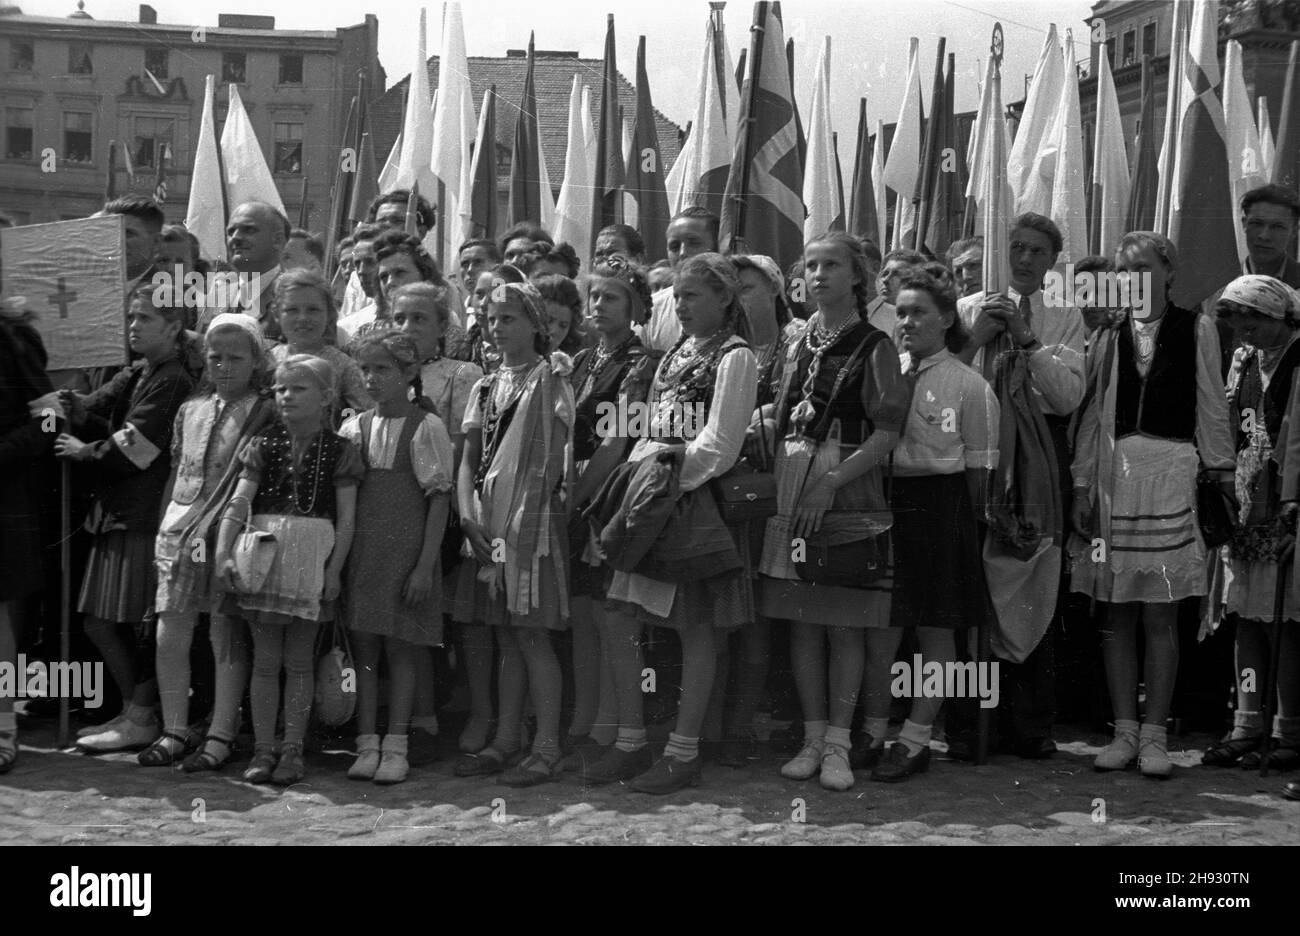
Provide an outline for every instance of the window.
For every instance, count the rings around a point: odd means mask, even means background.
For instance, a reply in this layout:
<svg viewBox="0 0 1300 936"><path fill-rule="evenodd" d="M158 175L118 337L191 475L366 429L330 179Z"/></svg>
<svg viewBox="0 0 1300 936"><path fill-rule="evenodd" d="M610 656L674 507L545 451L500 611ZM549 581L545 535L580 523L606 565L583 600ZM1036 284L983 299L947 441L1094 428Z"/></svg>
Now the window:
<svg viewBox="0 0 1300 936"><path fill-rule="evenodd" d="M33 109L29 107L6 107L5 112L5 130L4 155L6 159L23 160L32 160L34 151L33 140Z"/></svg>
<svg viewBox="0 0 1300 936"><path fill-rule="evenodd" d="M246 53L227 52L222 54L222 83L246 83Z"/></svg>
<svg viewBox="0 0 1300 936"><path fill-rule="evenodd" d="M63 113L63 161L68 163L89 164L93 162L93 115L88 112L75 112L69 111Z"/></svg>
<svg viewBox="0 0 1300 936"><path fill-rule="evenodd" d="M1135 61L1136 55L1136 48L1137 34L1136 30L1129 30L1123 36L1123 45L1122 66L1130 65Z"/></svg>
<svg viewBox="0 0 1300 936"><path fill-rule="evenodd" d="M79 75L92 75L93 71L90 43L82 41L69 42L69 59L68 70L70 74Z"/></svg>
<svg viewBox="0 0 1300 936"><path fill-rule="evenodd" d="M1109 66L1113 70L1116 65L1116 60L1115 56L1116 50L1116 40L1113 35L1105 40L1105 52Z"/></svg>
<svg viewBox="0 0 1300 936"><path fill-rule="evenodd" d="M162 144L172 142L174 122L173 118L136 116L134 120L134 144L132 148L132 159L136 168L154 168L157 164L157 155Z"/></svg>
<svg viewBox="0 0 1300 936"><path fill-rule="evenodd" d="M303 56L296 54L279 56L279 85L301 85L303 80Z"/></svg>
<svg viewBox="0 0 1300 936"><path fill-rule="evenodd" d="M302 153L303 125L299 123L274 123L275 148L273 172L297 175L302 174Z"/></svg>
<svg viewBox="0 0 1300 936"><path fill-rule="evenodd" d="M166 48L145 49L145 69L157 79L164 80L169 79L169 52Z"/></svg>
<svg viewBox="0 0 1300 936"><path fill-rule="evenodd" d="M16 71L31 72L34 67L34 44L30 41L12 39L10 43L10 69Z"/></svg>

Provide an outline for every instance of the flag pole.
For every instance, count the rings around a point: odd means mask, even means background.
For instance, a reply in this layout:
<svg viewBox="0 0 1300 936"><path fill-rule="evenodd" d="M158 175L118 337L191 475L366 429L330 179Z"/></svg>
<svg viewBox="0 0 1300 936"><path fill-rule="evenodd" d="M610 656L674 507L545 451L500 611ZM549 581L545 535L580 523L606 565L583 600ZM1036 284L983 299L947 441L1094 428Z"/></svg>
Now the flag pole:
<svg viewBox="0 0 1300 936"><path fill-rule="evenodd" d="M742 102L744 146L740 183L734 196L736 201L732 251L745 239L746 195L749 189L751 164L752 130L757 121L753 114L754 95L755 91L751 80L750 96ZM766 28L767 4L756 4L756 21L751 30L751 47L752 65L746 69L757 80L761 73L762 53Z"/></svg>
<svg viewBox="0 0 1300 936"><path fill-rule="evenodd" d="M70 599L71 549L70 539L71 517L71 478L70 463L68 459L59 459L60 466L60 658L66 665L70 660ZM70 701L66 693L60 693L57 743L60 748L68 747L70 738Z"/></svg>

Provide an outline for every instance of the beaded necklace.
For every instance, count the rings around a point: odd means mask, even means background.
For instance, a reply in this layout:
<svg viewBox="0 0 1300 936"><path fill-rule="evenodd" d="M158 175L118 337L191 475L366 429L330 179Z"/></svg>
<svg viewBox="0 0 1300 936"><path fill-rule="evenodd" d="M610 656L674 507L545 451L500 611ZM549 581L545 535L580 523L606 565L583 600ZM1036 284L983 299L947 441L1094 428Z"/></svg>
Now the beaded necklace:
<svg viewBox="0 0 1300 936"><path fill-rule="evenodd" d="M319 430L307 445L302 461L305 467L309 462L314 462L309 469L300 471L295 463L293 438L289 433L287 427L279 426L280 438L276 440L276 447L286 462L286 472L292 488L292 504L299 515L310 516L315 508L318 498L325 454L323 440L323 430ZM300 479L306 475L311 475L311 497L306 507L302 505Z"/></svg>
<svg viewBox="0 0 1300 936"><path fill-rule="evenodd" d="M635 334L630 334L626 339L613 348L606 351L598 344L593 353L594 361L583 382L581 390L578 396L579 401L585 400L593 391L600 376L611 361L617 357L636 340Z"/></svg>
<svg viewBox="0 0 1300 936"><path fill-rule="evenodd" d="M510 413L519 401L529 383L528 377L541 360L525 364L508 366L504 364L485 381L482 392L485 398L481 402L483 419L482 432L484 445L479 467L475 480L476 487L480 489L497 451L500 440L500 424L505 416ZM508 388L508 395L504 404L498 404L496 388L498 381L504 380Z"/></svg>
<svg viewBox="0 0 1300 936"><path fill-rule="evenodd" d="M823 357L845 334L862 321L858 315L852 313L831 333L824 327L824 315L819 311L809 323L804 335L803 344L812 355L807 374L800 390L801 399L791 412L792 429L794 434L802 434L815 415L812 399L816 381L820 373ZM848 368L841 368L831 392L829 400L835 399L848 372Z"/></svg>
<svg viewBox="0 0 1300 936"><path fill-rule="evenodd" d="M731 335L721 330L701 342L692 337L685 338L670 351L656 373L654 384L655 389L660 395L688 381L687 374L696 363L706 364L721 350L722 346Z"/></svg>

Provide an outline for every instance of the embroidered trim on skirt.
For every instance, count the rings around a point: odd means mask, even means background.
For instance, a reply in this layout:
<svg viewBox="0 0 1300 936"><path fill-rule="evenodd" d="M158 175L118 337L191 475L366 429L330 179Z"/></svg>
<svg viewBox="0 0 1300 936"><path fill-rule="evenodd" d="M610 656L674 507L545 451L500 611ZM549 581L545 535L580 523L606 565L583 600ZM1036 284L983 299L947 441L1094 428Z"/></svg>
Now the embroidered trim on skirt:
<svg viewBox="0 0 1300 936"><path fill-rule="evenodd" d="M333 602L322 602L325 566L335 543L334 525L329 519L272 514L256 514L252 520L253 527L273 534L277 541L276 555L262 590L256 595L235 595L239 611L250 623L286 623L292 618L310 621L333 620Z"/></svg>
<svg viewBox="0 0 1300 936"><path fill-rule="evenodd" d="M129 530L113 530L99 534L94 538L77 605L78 611L102 620L140 625L152 609L157 590L157 573L154 563L154 533Z"/></svg>
<svg viewBox="0 0 1300 936"><path fill-rule="evenodd" d="M1166 603L1208 594L1207 555L1195 511L1199 459L1194 444L1132 434L1117 440L1112 466L1111 535L1105 544L1105 561L1094 561L1091 545L1073 557L1071 590L1111 603L1138 602Z"/></svg>
<svg viewBox="0 0 1300 936"><path fill-rule="evenodd" d="M896 477L893 481L895 582L891 619L891 626L963 629L979 626L985 622L989 604L984 572L981 537L964 471L954 474Z"/></svg>

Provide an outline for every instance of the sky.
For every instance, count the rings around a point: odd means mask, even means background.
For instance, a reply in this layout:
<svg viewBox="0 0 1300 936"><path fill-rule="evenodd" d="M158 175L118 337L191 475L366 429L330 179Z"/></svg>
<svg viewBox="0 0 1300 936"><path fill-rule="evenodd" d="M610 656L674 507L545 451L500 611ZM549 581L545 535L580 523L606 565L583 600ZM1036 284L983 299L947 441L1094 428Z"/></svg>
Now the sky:
<svg viewBox="0 0 1300 936"><path fill-rule="evenodd" d="M1086 18L1093 4L1084 0L785 0L782 6L786 37L796 39L796 100L807 123L816 61L825 36L831 35L831 108L833 127L840 135L841 159L853 151L860 96L866 96L869 122L896 120L904 92L910 36L919 38L922 94L928 102L938 38L947 37L947 51L956 54L957 111L977 109L977 76L982 79L993 23L1001 21L1004 31L1003 96L1006 103L1022 98L1025 78L1032 73L1049 24L1056 23L1061 36L1072 27L1080 61L1088 57ZM525 48L532 29L537 49L577 51L583 58L602 58L606 13L614 13L619 71L633 80L638 35L647 35L647 64L654 106L682 126L693 116L708 7L704 0L654 0L648 3L515 0L472 0L462 5L469 56L500 56L509 48ZM366 13L375 13L379 22L379 54L391 87L409 73L415 59L420 5L409 0L371 0L365 3L313 0L312 4L251 0L220 0L204 5L196 23L193 2L152 0L159 22L215 26L218 12L275 15L277 29L328 29L362 22ZM728 45L734 61L747 44L754 4L732 1L724 9ZM97 19L138 21L138 3L127 0L86 0L86 11ZM65 16L76 10L75 0L9 0L30 15ZM428 54L437 54L440 44L442 3L428 3Z"/></svg>

